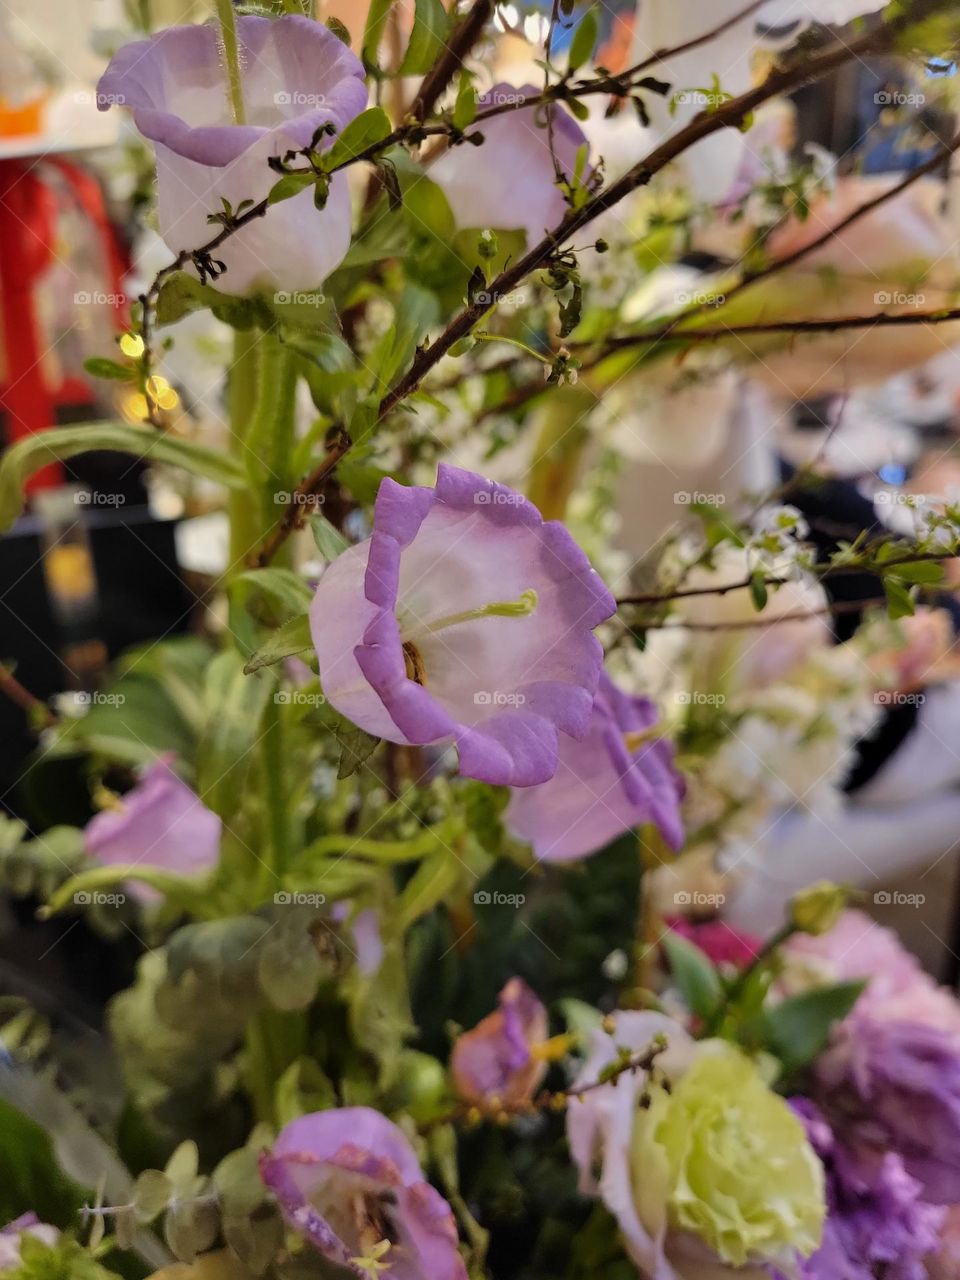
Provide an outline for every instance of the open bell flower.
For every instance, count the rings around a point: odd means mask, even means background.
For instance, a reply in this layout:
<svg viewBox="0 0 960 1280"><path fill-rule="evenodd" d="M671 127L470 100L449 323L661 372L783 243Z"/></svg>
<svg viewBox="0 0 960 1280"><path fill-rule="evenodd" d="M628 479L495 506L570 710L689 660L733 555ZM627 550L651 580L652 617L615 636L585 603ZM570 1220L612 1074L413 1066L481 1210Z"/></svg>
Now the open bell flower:
<svg viewBox="0 0 960 1280"><path fill-rule="evenodd" d="M457 1248L457 1231L451 1208L436 1189L426 1182L412 1147L401 1131L381 1113L367 1107L347 1107L300 1116L281 1131L270 1152L260 1158L261 1179L275 1194L287 1222L325 1257L355 1276L382 1274L390 1280L466 1280L467 1272Z"/></svg>
<svg viewBox="0 0 960 1280"><path fill-rule="evenodd" d="M588 141L575 119L559 105L552 106L552 139L544 106L519 107L475 125L485 140L478 149L468 143L446 149L430 167L428 176L442 188L459 227L525 231L528 247L540 241L546 233L558 226L569 209L557 181L557 170L570 181L577 172L578 152ZM539 97L542 91L531 84L516 86L499 83L478 98L478 110ZM581 180L589 175L589 168L583 169Z"/></svg>
<svg viewBox="0 0 960 1280"><path fill-rule="evenodd" d="M509 1104L517 1104L531 1100L547 1071L546 1057L536 1055L536 1049L547 1040L548 1024L545 1007L523 980L516 977L507 982L498 997L498 1008L457 1039L451 1057L451 1073L457 1093L468 1102L479 1104L496 1100Z"/></svg>
<svg viewBox="0 0 960 1280"><path fill-rule="evenodd" d="M193 250L216 234L206 217L221 212L224 199L236 209L243 200L263 200L278 179L267 160L310 145L317 130L328 123L338 132L364 109L368 100L360 60L323 24L299 15L277 17L239 16L237 27L246 123L235 123L229 101L220 33L214 24L168 27L146 40L126 44L116 54L98 84L98 106L122 105L132 109L138 131L155 144L159 228L171 251ZM325 209L316 211L310 188L278 204L227 239L214 255L227 269L219 288L240 296L258 287L279 290L305 289L320 284L346 256L351 234L351 210L346 175L333 177Z"/></svg>
<svg viewBox="0 0 960 1280"><path fill-rule="evenodd" d="M105 865L141 865L187 875L204 873L215 866L218 860L222 826L221 819L205 806L193 790L177 776L171 765L172 756L164 755L148 768L135 786L116 801L115 805L95 815L85 829L85 850L96 861ZM156 890L135 883L131 891L143 901L157 898Z"/></svg>
<svg viewBox="0 0 960 1280"><path fill-rule="evenodd" d="M404 487L386 478L376 499L373 536L342 553L322 575L309 614L324 695L341 714L371 734L404 744L456 743L462 774L493 784L528 786L548 780L558 768L558 731L578 738L587 731L602 661L601 645L591 631L614 612L615 601L563 525L544 521L535 507L515 492L472 473L441 464L436 487Z"/></svg>
<svg viewBox="0 0 960 1280"><path fill-rule="evenodd" d="M673 765L673 747L666 739L650 735L657 722L656 708L649 699L626 695L602 672L587 734L579 741L562 741L557 772L547 783L514 793L504 817L511 834L530 843L538 860L567 861L594 853L625 831L652 821L672 848L679 848L684 838L680 808L684 781Z"/></svg>

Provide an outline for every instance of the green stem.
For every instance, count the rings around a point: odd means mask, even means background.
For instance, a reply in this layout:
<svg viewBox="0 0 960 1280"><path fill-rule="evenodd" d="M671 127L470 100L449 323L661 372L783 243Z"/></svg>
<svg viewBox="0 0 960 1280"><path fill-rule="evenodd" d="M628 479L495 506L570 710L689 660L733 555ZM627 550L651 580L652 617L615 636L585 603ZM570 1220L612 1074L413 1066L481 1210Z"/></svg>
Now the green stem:
<svg viewBox="0 0 960 1280"><path fill-rule="evenodd" d="M230 421L230 444L233 455L243 464L246 454L246 442L256 398L259 368L258 351L259 335L255 329L235 330L233 358L229 376L228 402ZM261 533L257 516L256 502L248 491L231 490L228 500L228 512L230 528L230 562L233 573L244 570L246 557L258 545Z"/></svg>
<svg viewBox="0 0 960 1280"><path fill-rule="evenodd" d="M285 777L284 736L281 706L271 698L267 703L264 715L261 751L264 802L267 816L268 856L264 858L261 870L261 886L268 895L272 886L280 883L287 864L289 847L288 800Z"/></svg>
<svg viewBox="0 0 960 1280"><path fill-rule="evenodd" d="M239 47L236 25L236 18L232 0L216 0L217 13L221 29L228 86L228 93L234 124L241 125L247 123L243 98Z"/></svg>
<svg viewBox="0 0 960 1280"><path fill-rule="evenodd" d="M792 922L788 922L766 941L749 966L743 968L727 987L723 1001L710 1021L704 1032L705 1037L716 1035L723 1025L728 1014L743 994L754 975L762 968L766 966L781 946L798 930Z"/></svg>
<svg viewBox="0 0 960 1280"><path fill-rule="evenodd" d="M246 437L246 454L248 466L255 469L255 478L260 486L260 527L264 534L275 525L284 502L290 500L295 488L294 478L290 474L294 429L294 407L296 375L292 354L273 330L262 333L259 339L259 374L257 394Z"/></svg>

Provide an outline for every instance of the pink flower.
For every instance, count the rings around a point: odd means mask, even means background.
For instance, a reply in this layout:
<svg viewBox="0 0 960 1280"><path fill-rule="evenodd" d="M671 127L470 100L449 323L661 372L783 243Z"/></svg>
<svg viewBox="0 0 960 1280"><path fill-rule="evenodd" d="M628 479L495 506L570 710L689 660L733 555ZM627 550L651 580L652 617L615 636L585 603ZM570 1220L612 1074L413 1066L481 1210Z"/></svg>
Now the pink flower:
<svg viewBox="0 0 960 1280"><path fill-rule="evenodd" d="M457 1092L466 1100L473 1103L489 1102L494 1099L513 1104L527 1101L532 1097L546 1073L547 1063L533 1056L532 1050L547 1038L548 1025L545 1007L521 978L511 978L498 997L499 1008L470 1030L460 1035L455 1043L451 1059L451 1072Z"/></svg>
<svg viewBox="0 0 960 1280"><path fill-rule="evenodd" d="M667 921L670 931L695 944L716 965L742 969L748 967L758 954L762 943L759 938L732 928L720 919L699 922L680 917Z"/></svg>

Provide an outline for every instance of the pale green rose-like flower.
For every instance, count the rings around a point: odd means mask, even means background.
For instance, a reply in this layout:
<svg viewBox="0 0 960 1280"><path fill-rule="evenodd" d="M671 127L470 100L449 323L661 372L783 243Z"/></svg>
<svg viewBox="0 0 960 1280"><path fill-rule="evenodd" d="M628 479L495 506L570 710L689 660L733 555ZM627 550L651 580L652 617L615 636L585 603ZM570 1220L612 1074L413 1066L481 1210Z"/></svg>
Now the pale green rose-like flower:
<svg viewBox="0 0 960 1280"><path fill-rule="evenodd" d="M789 1269L799 1255L806 1258L819 1247L826 1212L823 1169L800 1122L784 1100L767 1087L753 1063L735 1047L719 1042L705 1042L687 1072L667 1090L655 1083L650 1086L651 1105L636 1116L631 1152L632 1184L638 1215L652 1235L665 1227L693 1235L726 1264L739 1267L767 1263L783 1264Z"/></svg>

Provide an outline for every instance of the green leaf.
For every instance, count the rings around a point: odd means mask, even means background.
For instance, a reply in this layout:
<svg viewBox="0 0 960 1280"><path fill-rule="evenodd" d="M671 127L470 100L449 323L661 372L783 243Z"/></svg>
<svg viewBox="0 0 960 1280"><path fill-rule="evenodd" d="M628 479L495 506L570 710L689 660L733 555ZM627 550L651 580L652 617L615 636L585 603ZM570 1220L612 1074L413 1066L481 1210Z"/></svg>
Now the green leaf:
<svg viewBox="0 0 960 1280"><path fill-rule="evenodd" d="M381 107L371 107L351 121L338 136L330 150L324 157L324 165L328 172L355 159L359 155L389 136L392 132L392 126L386 113Z"/></svg>
<svg viewBox="0 0 960 1280"><path fill-rule="evenodd" d="M387 389L411 361L417 346L431 325L436 323L439 313L437 299L433 294L412 283L404 289L396 305L393 323L383 336L370 356L367 363L374 373L376 380L373 390L378 393Z"/></svg>
<svg viewBox="0 0 960 1280"><path fill-rule="evenodd" d="M265 598L278 608L285 617L292 615L299 617L309 608L313 594L305 581L294 571L284 568L269 567L241 572L231 580L231 589L237 584L243 584L251 589L255 597Z"/></svg>
<svg viewBox="0 0 960 1280"><path fill-rule="evenodd" d="M755 609L759 612L765 608L768 600L768 592L763 569L754 571L751 575L749 590Z"/></svg>
<svg viewBox="0 0 960 1280"><path fill-rule="evenodd" d="M0 532L10 528L23 508L23 485L30 475L50 461L60 461L94 450L111 450L137 456L148 462L155 462L177 467L235 489L246 489L247 481L242 466L225 454L147 427L108 423L91 423L77 426L56 427L32 434L7 449L0 461Z"/></svg>
<svg viewBox="0 0 960 1280"><path fill-rule="evenodd" d="M256 1151L249 1146L231 1152L220 1161L212 1176L213 1183L220 1197L225 1215L238 1215L251 1214L262 1202L265 1197L265 1187L260 1177Z"/></svg>
<svg viewBox="0 0 960 1280"><path fill-rule="evenodd" d="M93 893L107 890L132 881L146 885L162 893L166 899L189 911L197 908L206 898L206 878L201 876L192 878L141 863L128 865L114 864L89 868L70 878L57 889L40 913L45 917L55 914L71 906L84 906Z"/></svg>
<svg viewBox="0 0 960 1280"><path fill-rule="evenodd" d="M883 581L884 591L886 596L889 616L893 621L904 617L911 616L915 613L915 602L908 588L891 576L885 576Z"/></svg>
<svg viewBox="0 0 960 1280"><path fill-rule="evenodd" d="M186 272L178 272L164 281L157 300L156 309L156 324L161 327L175 323L186 315L204 309L211 309L217 317L236 328L251 328L257 321L261 304L257 297L239 298L223 293Z"/></svg>
<svg viewBox="0 0 960 1280"><path fill-rule="evenodd" d="M99 357L91 357L84 361L84 369L93 377L122 381L133 381L137 375L137 369L130 365L123 365L107 358Z"/></svg>
<svg viewBox="0 0 960 1280"><path fill-rule="evenodd" d="M268 202L271 206L296 196L316 182L316 175L312 172L294 172L283 175L273 186L268 195Z"/></svg>
<svg viewBox="0 0 960 1280"><path fill-rule="evenodd" d="M361 57L367 69L378 69L377 61L379 48L385 29L388 16L394 0L373 0L369 9L361 49Z"/></svg>
<svg viewBox="0 0 960 1280"><path fill-rule="evenodd" d="M400 895L395 923L396 930L402 934L418 919L435 908L458 884L463 868L449 849L444 848L423 861Z"/></svg>
<svg viewBox="0 0 960 1280"><path fill-rule="evenodd" d="M577 27L571 41L568 58L568 67L571 72L577 70L589 60L596 44L598 32L598 21L596 9L591 7L587 11Z"/></svg>
<svg viewBox="0 0 960 1280"><path fill-rule="evenodd" d="M316 546L322 558L329 563L335 559L350 546L346 538L340 533L326 517L319 515L312 518L309 522Z"/></svg>
<svg viewBox="0 0 960 1280"><path fill-rule="evenodd" d="M0 1131L4 1135L0 1147L0 1215L5 1223L33 1209L43 1221L67 1222L77 1213L88 1194L64 1173L57 1159L51 1139L43 1127L14 1106L5 1097L0 1099ZM24 1084L15 1084L14 1093ZM5 1082L4 1093L9 1090Z"/></svg>
<svg viewBox="0 0 960 1280"><path fill-rule="evenodd" d="M833 1024L843 1019L853 1008L867 983L862 981L843 983L806 992L786 999L764 1012L760 1020L761 1034L765 1043L783 1062L785 1070L793 1071L813 1061L826 1044Z"/></svg>
<svg viewBox="0 0 960 1280"><path fill-rule="evenodd" d="M464 130L474 121L477 111L477 95L470 78L466 73L461 73L458 93L453 112L453 123L456 129Z"/></svg>
<svg viewBox="0 0 960 1280"><path fill-rule="evenodd" d="M250 677L243 666L243 657L235 651L227 651L217 656L210 665L205 690L206 724L198 745L197 760L197 790L206 805L227 820L236 813L249 776L259 760L253 748L265 706L274 693L275 681L269 676Z"/></svg>
<svg viewBox="0 0 960 1280"><path fill-rule="evenodd" d="M440 0L415 0L415 14L413 31L403 60L398 70L398 75L405 76L424 75L429 71L445 46L445 42L450 32L450 20Z"/></svg>
<svg viewBox="0 0 960 1280"><path fill-rule="evenodd" d="M343 779L350 777L358 771L380 743L381 739L370 734L347 721L343 720L333 729L341 751L337 777Z"/></svg>
<svg viewBox="0 0 960 1280"><path fill-rule="evenodd" d="M891 572L892 576L904 582L914 584L936 584L942 581L944 571L942 564L928 561L898 563Z"/></svg>
<svg viewBox="0 0 960 1280"><path fill-rule="evenodd" d="M672 975L686 1003L692 1012L704 1019L710 1018L715 1011L722 997L722 986L715 968L702 950L677 934L668 931L660 942L669 962Z"/></svg>
<svg viewBox="0 0 960 1280"><path fill-rule="evenodd" d="M277 630L249 659L243 669L245 675L250 675L265 667L273 665L286 658L312 649L312 641L308 616L303 615L293 619Z"/></svg>
<svg viewBox="0 0 960 1280"><path fill-rule="evenodd" d="M144 1223L149 1223L165 1209L173 1193L173 1183L166 1173L153 1169L146 1169L138 1177L135 1184L133 1201L138 1219Z"/></svg>

